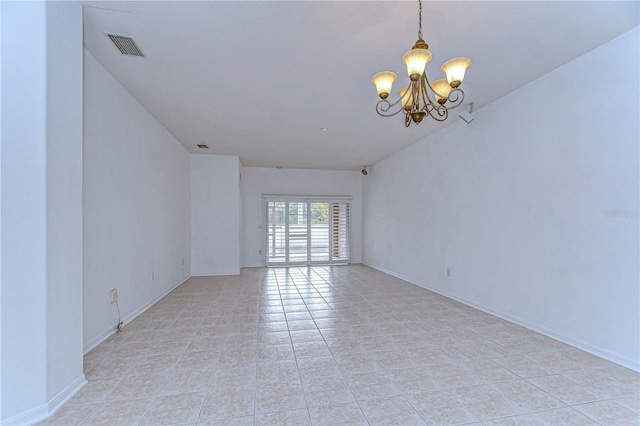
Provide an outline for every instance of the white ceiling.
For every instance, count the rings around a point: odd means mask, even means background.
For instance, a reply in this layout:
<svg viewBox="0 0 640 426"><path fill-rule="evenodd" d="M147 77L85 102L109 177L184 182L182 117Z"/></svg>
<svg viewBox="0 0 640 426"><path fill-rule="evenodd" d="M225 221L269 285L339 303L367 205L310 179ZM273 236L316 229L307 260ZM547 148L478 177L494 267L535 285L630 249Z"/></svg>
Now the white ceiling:
<svg viewBox="0 0 640 426"><path fill-rule="evenodd" d="M378 99L370 79L375 72L390 69L399 75L394 91L406 84L407 78L400 57L417 39L417 1L382 2L378 1L341 1L257 2L230 1L170 2L165 1L115 2L84 2L85 45L98 61L191 152L204 152L195 146L199 143L209 144L208 153L238 155L245 166L283 167L354 170L381 160L446 125L458 120L457 111L443 124L427 118L420 125L405 129L403 116L382 119L374 110ZM639 24L639 1L593 1L426 1L423 6L423 32L434 58L426 70L432 81L440 77L439 64L453 56L469 56L473 61L463 85L467 102L474 101L476 110L632 28ZM104 34L108 32L133 37L146 58L122 56ZM550 108L565 108L565 99L549 99ZM606 101L606 94L596 94L595 104ZM615 81L615 75L602 77Z"/></svg>

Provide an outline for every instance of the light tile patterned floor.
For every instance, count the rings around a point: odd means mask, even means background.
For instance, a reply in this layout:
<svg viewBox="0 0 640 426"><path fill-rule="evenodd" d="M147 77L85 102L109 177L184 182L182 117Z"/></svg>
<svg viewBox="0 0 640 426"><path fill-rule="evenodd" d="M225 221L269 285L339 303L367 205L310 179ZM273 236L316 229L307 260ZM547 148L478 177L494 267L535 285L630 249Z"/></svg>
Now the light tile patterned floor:
<svg viewBox="0 0 640 426"><path fill-rule="evenodd" d="M470 424L497 425L640 424L640 376L634 372L495 317L361 265L336 267L268 268L243 269L241 276L192 278L128 325L126 333L112 337L85 356L85 373L90 383L45 424L110 424L297 425Z"/></svg>

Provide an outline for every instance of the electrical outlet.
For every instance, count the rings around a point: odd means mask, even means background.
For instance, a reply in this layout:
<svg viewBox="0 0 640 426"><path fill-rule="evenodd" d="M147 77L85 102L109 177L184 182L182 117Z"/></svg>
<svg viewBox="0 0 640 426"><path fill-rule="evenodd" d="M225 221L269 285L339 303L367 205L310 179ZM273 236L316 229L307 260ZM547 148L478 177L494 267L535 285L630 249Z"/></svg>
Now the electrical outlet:
<svg viewBox="0 0 640 426"><path fill-rule="evenodd" d="M116 302L118 298L118 293L117 289L111 289L109 295L110 295L110 299L111 303Z"/></svg>

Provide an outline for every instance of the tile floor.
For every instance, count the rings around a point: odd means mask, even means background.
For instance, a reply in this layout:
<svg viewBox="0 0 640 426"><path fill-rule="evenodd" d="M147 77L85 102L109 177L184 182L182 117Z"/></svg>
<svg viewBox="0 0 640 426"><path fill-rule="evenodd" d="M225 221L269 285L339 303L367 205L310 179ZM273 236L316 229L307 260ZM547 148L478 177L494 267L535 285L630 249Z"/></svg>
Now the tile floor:
<svg viewBox="0 0 640 426"><path fill-rule="evenodd" d="M129 324L125 333L113 336L84 357L88 384L55 415L41 424L126 425L130 424L213 425L341 425L426 424L539 425L640 424L640 378L639 374L485 313L361 265L335 267L243 269L240 276L192 278Z"/></svg>

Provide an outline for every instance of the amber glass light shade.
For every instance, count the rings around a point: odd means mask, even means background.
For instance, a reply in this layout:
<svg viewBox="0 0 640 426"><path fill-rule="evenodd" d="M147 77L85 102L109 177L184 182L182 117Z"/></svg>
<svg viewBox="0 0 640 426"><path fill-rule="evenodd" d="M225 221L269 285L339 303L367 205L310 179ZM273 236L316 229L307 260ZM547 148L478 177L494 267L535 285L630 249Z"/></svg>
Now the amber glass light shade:
<svg viewBox="0 0 640 426"><path fill-rule="evenodd" d="M377 92L381 99L386 99L391 91L393 83L397 77L396 73L389 71L385 71L377 73L373 76L371 81L376 87Z"/></svg>
<svg viewBox="0 0 640 426"><path fill-rule="evenodd" d="M446 102L451 91L451 87L446 78L442 78L431 83L431 87L433 90L437 100L440 104L444 104Z"/></svg>
<svg viewBox="0 0 640 426"><path fill-rule="evenodd" d="M402 59L407 68L407 73L409 77L412 81L416 81L424 74L426 65L431 60L432 56L431 52L427 49L419 48L415 48L408 51L403 55Z"/></svg>
<svg viewBox="0 0 640 426"><path fill-rule="evenodd" d="M455 88L460 86L463 82L466 70L470 66L471 62L470 58L460 57L456 57L458 58L453 58L447 61L442 65L441 70L447 75L447 80L451 87Z"/></svg>

